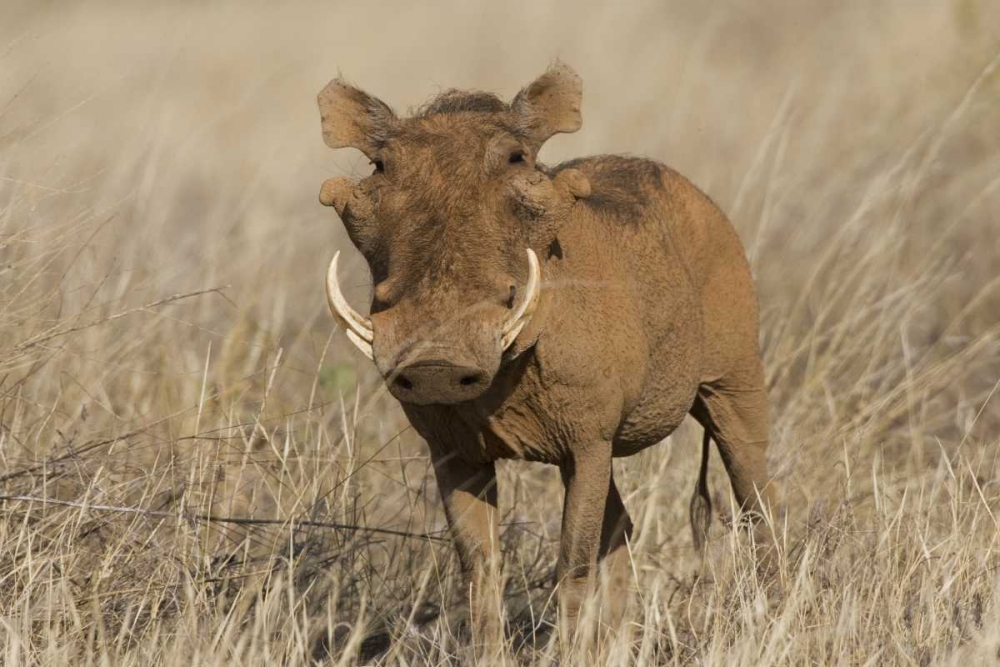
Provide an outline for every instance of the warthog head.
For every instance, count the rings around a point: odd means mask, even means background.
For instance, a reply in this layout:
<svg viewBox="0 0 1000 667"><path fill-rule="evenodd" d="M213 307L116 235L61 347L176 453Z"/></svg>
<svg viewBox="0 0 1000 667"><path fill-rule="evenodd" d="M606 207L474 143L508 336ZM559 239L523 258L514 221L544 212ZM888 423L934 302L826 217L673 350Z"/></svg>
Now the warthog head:
<svg viewBox="0 0 1000 667"><path fill-rule="evenodd" d="M321 188L320 202L336 209L352 241L369 263L374 285L370 319L357 313L344 300L336 279L337 256L331 262L326 286L332 311L351 339L376 364L394 396L404 402L420 404L453 403L474 399L487 390L504 360L530 347L533 341L515 341L532 317L539 299L543 261L576 200L589 194L590 185L581 172L569 168L552 175L534 161L540 147L551 135L579 130L582 87L579 77L565 65L556 65L520 92L509 104L488 93L447 91L407 119L398 117L386 104L337 78L318 95L324 141L332 148L355 147L371 159L374 173L358 182L342 178L328 179Z"/></svg>

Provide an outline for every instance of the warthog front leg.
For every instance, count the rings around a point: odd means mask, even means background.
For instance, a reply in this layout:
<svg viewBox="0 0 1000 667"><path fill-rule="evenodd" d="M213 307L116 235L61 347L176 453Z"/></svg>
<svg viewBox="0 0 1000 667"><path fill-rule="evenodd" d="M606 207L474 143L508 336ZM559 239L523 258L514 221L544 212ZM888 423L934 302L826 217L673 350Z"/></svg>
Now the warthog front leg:
<svg viewBox="0 0 1000 667"><path fill-rule="evenodd" d="M626 584L628 560L626 545L627 536L631 533L631 522L612 479L612 455L610 443L598 443L590 447L575 451L572 458L561 466L563 481L566 488L559 557L556 573L561 611L566 632L573 632L583 603L596 581L598 558L606 559L609 581L614 587ZM614 623L623 610L624 604L615 604L606 620ZM614 600L620 603L625 599L625 591L617 591Z"/></svg>
<svg viewBox="0 0 1000 667"><path fill-rule="evenodd" d="M460 560L469 602L473 639L478 652L492 652L503 640L502 583L500 573L500 561L496 479L494 463L474 464L463 461L452 454L434 456L435 472L446 515Z"/></svg>

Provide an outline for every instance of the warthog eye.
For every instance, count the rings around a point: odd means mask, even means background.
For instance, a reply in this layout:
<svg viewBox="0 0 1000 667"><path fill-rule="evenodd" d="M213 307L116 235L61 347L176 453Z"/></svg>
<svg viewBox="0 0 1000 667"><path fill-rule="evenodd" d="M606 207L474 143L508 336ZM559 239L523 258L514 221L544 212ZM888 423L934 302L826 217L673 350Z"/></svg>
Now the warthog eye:
<svg viewBox="0 0 1000 667"><path fill-rule="evenodd" d="M516 164L525 162L525 156L524 151L520 150L516 150L509 155L509 164Z"/></svg>
<svg viewBox="0 0 1000 667"><path fill-rule="evenodd" d="M374 165L374 173L384 173L384 163L380 160L371 160L370 164Z"/></svg>

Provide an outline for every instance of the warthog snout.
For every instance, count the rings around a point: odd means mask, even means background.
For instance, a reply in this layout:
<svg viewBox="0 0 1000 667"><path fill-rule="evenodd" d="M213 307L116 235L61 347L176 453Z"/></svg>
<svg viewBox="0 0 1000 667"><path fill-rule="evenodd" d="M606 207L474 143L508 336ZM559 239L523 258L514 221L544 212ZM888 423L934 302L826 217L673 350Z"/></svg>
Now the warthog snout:
<svg viewBox="0 0 1000 667"><path fill-rule="evenodd" d="M387 379L391 393L400 401L418 404L449 404L471 400L480 396L490 384L493 373L473 363L464 363L438 357L419 360L394 369Z"/></svg>
<svg viewBox="0 0 1000 667"><path fill-rule="evenodd" d="M504 289L498 291L492 308L486 298L465 306L456 305L463 300L448 291L437 294L437 303L417 300L402 300L392 307L380 303L370 318L360 314L349 305L341 292L337 277L339 252L335 254L327 273L327 294L331 312L345 330L349 338L380 370L392 394L402 402L424 405L457 403L474 399L482 395L490 385L504 355L533 316L540 296L540 266L535 252L527 247L524 257L527 265L527 276L521 290L514 280L503 280Z"/></svg>

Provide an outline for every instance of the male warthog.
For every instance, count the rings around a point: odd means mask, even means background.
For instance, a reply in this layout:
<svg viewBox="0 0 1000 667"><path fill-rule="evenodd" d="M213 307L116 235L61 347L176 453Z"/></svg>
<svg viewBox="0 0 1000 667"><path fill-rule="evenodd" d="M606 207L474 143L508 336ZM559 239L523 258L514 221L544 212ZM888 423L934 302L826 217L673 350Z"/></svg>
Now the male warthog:
<svg viewBox="0 0 1000 667"><path fill-rule="evenodd" d="M600 560L620 569L632 525L612 477L612 457L631 455L667 437L689 413L705 427L701 472L690 507L696 545L702 542L712 514L705 478L710 438L717 443L738 504L755 515L766 508L772 493L767 474L768 406L759 352L757 300L748 264L734 228L714 204L685 178L656 161L599 155L548 167L535 161L540 147L552 135L580 129L582 81L568 66L557 64L507 102L482 92L445 91L411 117L399 118L386 104L337 78L318 95L324 141L332 148L355 147L371 158L374 173L358 182L336 177L323 183L319 200L336 209L351 239L370 265L374 288L370 318L353 311L338 289L335 255L326 278L331 311L359 349L372 359L413 425L429 446L444 507L470 589L473 626L482 638L497 632L498 517L495 460L515 458L558 465L566 491L557 572L561 605L568 619L574 620Z"/></svg>

